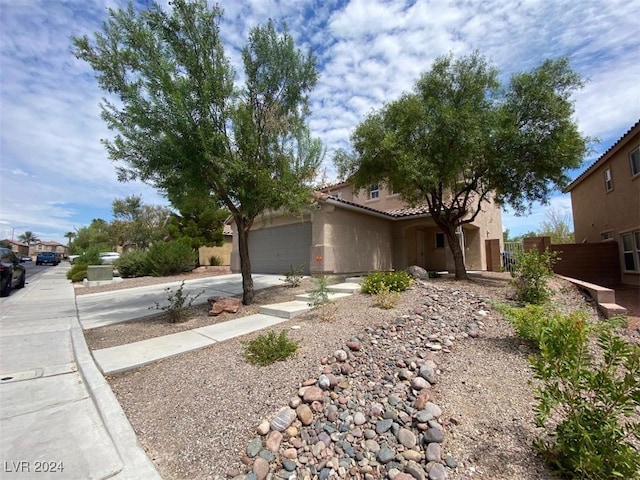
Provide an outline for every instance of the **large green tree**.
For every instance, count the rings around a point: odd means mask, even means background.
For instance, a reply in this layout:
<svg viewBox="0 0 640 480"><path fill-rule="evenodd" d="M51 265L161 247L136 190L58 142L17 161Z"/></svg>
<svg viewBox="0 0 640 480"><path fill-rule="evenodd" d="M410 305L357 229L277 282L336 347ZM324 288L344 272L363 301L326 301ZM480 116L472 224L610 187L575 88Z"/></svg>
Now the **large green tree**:
<svg viewBox="0 0 640 480"><path fill-rule="evenodd" d="M121 247L133 246L138 249L146 249L155 241L164 240L169 236L168 222L172 213L170 209L164 206L145 204L140 196L133 195L120 199L113 200L112 209L114 219L110 225L112 236Z"/></svg>
<svg viewBox="0 0 640 480"><path fill-rule="evenodd" d="M567 169L578 168L587 149L588 139L581 135L572 117L574 110L570 95L582 85L579 75L572 70L567 59L547 60L531 71L512 75L507 86L498 81L498 71L477 53L456 60L450 55L437 58L430 71L423 74L416 83L413 91L371 113L356 129L352 136L354 155L340 150L334 159L340 173L360 189L376 182L384 182L411 204L426 203L433 220L446 236L455 262L455 279L467 279L461 246L456 234L461 226L473 221L488 201L511 205L518 213L524 213L533 201L545 202L554 188L561 188L568 182Z"/></svg>
<svg viewBox="0 0 640 480"><path fill-rule="evenodd" d="M114 139L104 141L110 158L125 164L119 168L119 178L123 181L139 178L165 192L169 198L185 187L213 203L219 202L232 213L237 228L244 304L252 304L254 296L248 245L249 232L256 217L267 209L299 209L309 197L307 182L313 179L323 153L320 141L311 138L306 122L309 111L308 94L318 81L314 56L299 51L285 27L280 33L272 21L252 29L242 55L244 67L244 86L234 85L235 72L225 54L219 30L222 11L218 7L208 8L205 0L174 0L168 12L156 4L137 13L131 5L125 10L109 10L109 18L91 40L87 37L74 38L75 55L91 64L101 88L118 98L104 101L101 115L110 128L118 132Z"/></svg>

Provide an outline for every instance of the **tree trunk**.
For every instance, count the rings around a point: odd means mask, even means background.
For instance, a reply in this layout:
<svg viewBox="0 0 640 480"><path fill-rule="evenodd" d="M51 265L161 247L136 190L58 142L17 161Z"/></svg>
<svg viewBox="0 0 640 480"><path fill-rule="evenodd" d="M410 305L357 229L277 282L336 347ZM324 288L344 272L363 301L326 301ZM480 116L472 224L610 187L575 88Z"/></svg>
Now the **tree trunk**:
<svg viewBox="0 0 640 480"><path fill-rule="evenodd" d="M249 232L252 222L240 217L241 218L235 217L236 224L238 232L238 240L240 267L242 276L243 296L243 305L251 305L254 301L254 295L253 282L251 272L251 265L248 244L248 240Z"/></svg>
<svg viewBox="0 0 640 480"><path fill-rule="evenodd" d="M453 255L455 268L455 280L468 280L468 276L466 270L462 248L460 244L460 240L456 234L456 227L446 225L441 227L447 239L449 247Z"/></svg>

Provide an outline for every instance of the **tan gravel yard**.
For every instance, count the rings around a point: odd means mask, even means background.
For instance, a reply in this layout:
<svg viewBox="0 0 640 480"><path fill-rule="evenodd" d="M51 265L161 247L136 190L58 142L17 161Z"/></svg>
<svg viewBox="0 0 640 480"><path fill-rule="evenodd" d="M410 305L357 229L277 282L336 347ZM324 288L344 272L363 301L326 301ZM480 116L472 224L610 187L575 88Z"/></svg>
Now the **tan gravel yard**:
<svg viewBox="0 0 640 480"><path fill-rule="evenodd" d="M508 274L486 274L467 282L437 279L403 293L396 309L383 310L374 306L371 297L359 294L337 301L332 318L322 320L316 311L278 325L276 332L286 328L291 338L301 341L301 348L293 358L265 367L250 366L243 358L243 338L230 340L107 379L122 405L142 444L164 479L194 479L223 478L247 471L242 462L248 440L256 436L256 428L263 419L270 418L294 396L303 382L320 374L323 359L365 330L409 314L421 303L424 294L432 285L451 293L443 296L443 304L455 304L456 292L469 291L489 300L505 301L509 297ZM441 407L446 432L442 450L457 460L458 468L448 470L450 479L540 479L552 477L540 459L533 454L531 443L534 437L531 376L526 360L531 348L515 335L511 326L496 312L490 312L478 338L457 338L448 353L440 352L434 357L441 373L432 390L433 401ZM207 317L205 308L193 308L193 316L185 323L169 324L163 319L149 319L92 330L85 333L90 349L103 348L252 314L256 306L245 307L235 316ZM593 320L598 314L576 289L562 281L554 280L557 302L569 310L586 308ZM307 281L295 290L285 287L278 287L257 293L257 305L291 300L296 292L311 289L314 283ZM110 288L126 288L158 281L154 279L135 279L113 284ZM81 293L92 293L90 288Z"/></svg>

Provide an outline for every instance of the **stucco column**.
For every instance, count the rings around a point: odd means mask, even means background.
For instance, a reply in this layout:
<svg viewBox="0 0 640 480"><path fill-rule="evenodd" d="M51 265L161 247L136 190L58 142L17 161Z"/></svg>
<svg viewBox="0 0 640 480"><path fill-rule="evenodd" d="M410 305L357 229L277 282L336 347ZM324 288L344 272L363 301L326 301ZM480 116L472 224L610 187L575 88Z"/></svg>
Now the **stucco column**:
<svg viewBox="0 0 640 480"><path fill-rule="evenodd" d="M318 203L315 210L311 213L312 235L312 242L310 250L310 274L331 274L336 272L336 266L333 246L331 243L331 226L328 221L327 215L330 215L336 208L327 204Z"/></svg>

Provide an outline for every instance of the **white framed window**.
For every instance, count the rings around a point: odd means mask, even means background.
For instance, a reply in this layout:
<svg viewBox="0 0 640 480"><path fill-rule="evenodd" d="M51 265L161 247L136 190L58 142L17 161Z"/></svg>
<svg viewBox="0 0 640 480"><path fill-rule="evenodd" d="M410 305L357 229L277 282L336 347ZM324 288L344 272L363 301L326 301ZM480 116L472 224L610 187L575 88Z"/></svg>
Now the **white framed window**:
<svg viewBox="0 0 640 480"><path fill-rule="evenodd" d="M629 271L640 271L640 230L632 232L629 232L621 235L622 239L622 243L624 260L624 270Z"/></svg>
<svg viewBox="0 0 640 480"><path fill-rule="evenodd" d="M614 236L613 235L613 231L609 231L601 233L601 239L602 241L606 241L613 240Z"/></svg>
<svg viewBox="0 0 640 480"><path fill-rule="evenodd" d="M369 199L374 199L379 198L380 193L379 186L378 184L372 184L369 189Z"/></svg>
<svg viewBox="0 0 640 480"><path fill-rule="evenodd" d="M629 155L631 173L632 177L640 174L640 146L631 151Z"/></svg>
<svg viewBox="0 0 640 480"><path fill-rule="evenodd" d="M612 169L608 168L604 170L604 174L605 190L608 192L613 190L613 184L611 170Z"/></svg>

